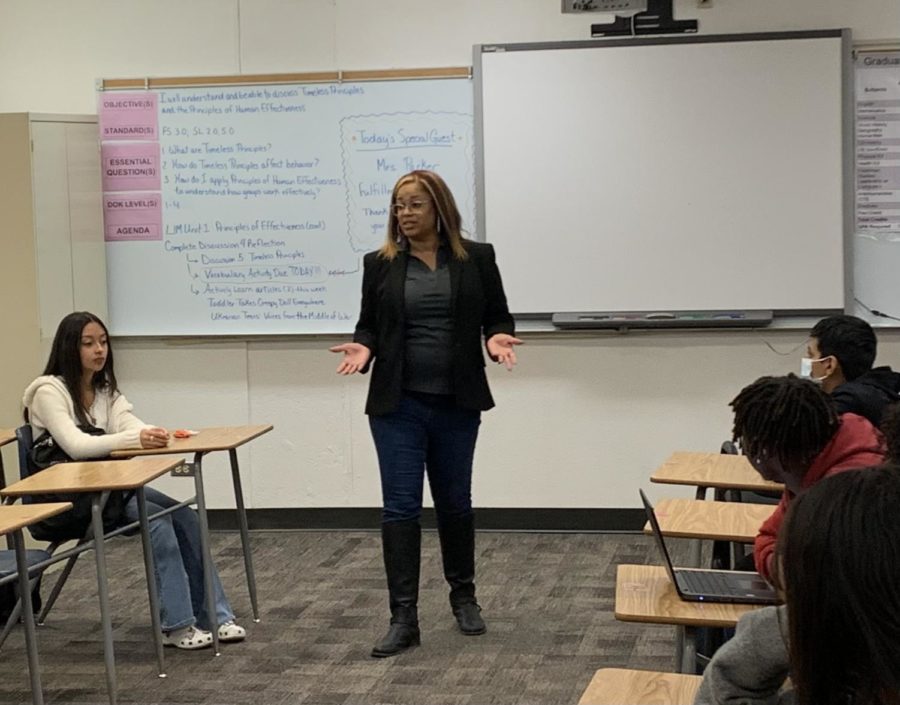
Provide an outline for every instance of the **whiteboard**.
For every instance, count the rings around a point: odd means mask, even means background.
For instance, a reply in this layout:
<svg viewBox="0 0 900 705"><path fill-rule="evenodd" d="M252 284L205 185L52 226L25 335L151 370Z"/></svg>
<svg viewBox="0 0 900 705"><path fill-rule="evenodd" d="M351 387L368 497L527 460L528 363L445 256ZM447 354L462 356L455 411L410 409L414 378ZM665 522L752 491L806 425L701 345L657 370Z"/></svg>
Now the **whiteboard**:
<svg viewBox="0 0 900 705"><path fill-rule="evenodd" d="M520 313L717 309L770 309L782 311L843 309L849 282L846 272L852 202L852 124L848 37L842 30L816 33L487 46L475 47L476 135L481 149L479 223L486 240L496 244L511 310Z"/></svg>
<svg viewBox="0 0 900 705"><path fill-rule="evenodd" d="M345 333L352 330L359 313L362 254L380 247L385 238L391 189L398 178L412 169L425 168L440 172L454 193L467 230L475 236L472 82L467 78L313 84L210 86L169 88L127 93L105 91L99 94L100 107L110 331L116 335L191 335Z"/></svg>

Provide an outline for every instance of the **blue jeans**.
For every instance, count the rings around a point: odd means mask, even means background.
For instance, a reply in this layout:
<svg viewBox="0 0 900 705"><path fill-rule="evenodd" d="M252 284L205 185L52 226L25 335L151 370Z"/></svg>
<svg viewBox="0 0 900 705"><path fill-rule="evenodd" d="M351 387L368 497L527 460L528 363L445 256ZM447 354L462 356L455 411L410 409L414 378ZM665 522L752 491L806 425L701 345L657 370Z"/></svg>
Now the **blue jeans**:
<svg viewBox="0 0 900 705"><path fill-rule="evenodd" d="M426 471L436 511L441 515L462 516L472 512L471 493L472 465L481 412L457 408L451 397L403 394L397 411L388 414L370 417L370 426L378 456L383 499L382 521L386 523L420 518L421 513L424 479Z"/></svg>
<svg viewBox="0 0 900 705"><path fill-rule="evenodd" d="M201 628L209 630L212 626L206 610L199 522L195 511L188 507L183 507L163 517L150 521L150 537L159 594L161 627L167 632L196 624ZM213 565L213 579L217 623L221 624L235 618L225 595L217 572ZM145 490L147 509L149 515L178 504L178 501L148 486ZM138 521L137 497L132 497L125 507L125 516L130 521Z"/></svg>

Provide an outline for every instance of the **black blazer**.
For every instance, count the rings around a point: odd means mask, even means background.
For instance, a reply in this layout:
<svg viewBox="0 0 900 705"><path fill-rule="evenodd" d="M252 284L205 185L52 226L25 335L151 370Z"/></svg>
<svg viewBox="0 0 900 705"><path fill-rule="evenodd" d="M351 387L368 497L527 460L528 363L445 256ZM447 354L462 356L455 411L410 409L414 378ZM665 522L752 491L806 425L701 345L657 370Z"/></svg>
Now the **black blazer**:
<svg viewBox="0 0 900 705"><path fill-rule="evenodd" d="M482 332L485 340L498 333L514 334L514 321L509 313L492 245L463 240L469 258L461 261L450 255L449 264L453 334L452 375L457 405L474 410L487 410L494 405L484 370L485 362L481 347ZM371 349L374 363L366 407L366 414L381 415L397 410L402 393L405 346L405 281L409 254L403 250L393 261L379 257L376 251L364 256L361 312L353 340Z"/></svg>

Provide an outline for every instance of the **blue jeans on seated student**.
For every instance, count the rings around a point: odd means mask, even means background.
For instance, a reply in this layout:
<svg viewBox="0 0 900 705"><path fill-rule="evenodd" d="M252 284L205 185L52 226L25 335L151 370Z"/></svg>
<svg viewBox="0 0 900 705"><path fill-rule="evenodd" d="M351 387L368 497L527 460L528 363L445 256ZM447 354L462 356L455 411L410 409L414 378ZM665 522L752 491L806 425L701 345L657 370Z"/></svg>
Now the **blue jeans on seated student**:
<svg viewBox="0 0 900 705"><path fill-rule="evenodd" d="M411 393L405 392L396 411L385 415L370 416L370 425L379 461L383 500L382 521L386 523L418 519L421 513L425 470L427 474L436 512L454 517L470 514L472 510L471 497L472 464L480 420L480 412L458 408L452 396Z"/></svg>
<svg viewBox="0 0 900 705"><path fill-rule="evenodd" d="M161 624L163 631L167 632L197 624L200 628L208 630L212 627L206 609L199 521L195 511L188 507L183 507L163 517L150 521L150 537L159 594ZM217 622L221 624L235 618L222 587L217 571L213 568L213 581ZM176 505L178 501L152 488L145 488L148 515ZM129 522L138 520L137 497L132 497L126 505L125 515Z"/></svg>

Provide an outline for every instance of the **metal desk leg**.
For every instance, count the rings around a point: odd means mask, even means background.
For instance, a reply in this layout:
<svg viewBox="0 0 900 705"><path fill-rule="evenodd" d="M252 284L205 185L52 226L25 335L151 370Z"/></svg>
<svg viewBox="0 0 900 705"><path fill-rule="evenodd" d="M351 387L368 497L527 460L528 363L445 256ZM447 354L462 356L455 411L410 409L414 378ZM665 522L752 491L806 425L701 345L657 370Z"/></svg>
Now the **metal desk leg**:
<svg viewBox="0 0 900 705"><path fill-rule="evenodd" d="M160 678L166 677L164 662L164 650L159 612L159 596L151 544L149 524L144 487L140 487L136 490L143 553L148 592L152 628L158 661L158 674Z"/></svg>
<svg viewBox="0 0 900 705"><path fill-rule="evenodd" d="M675 661L673 671L677 673L681 672L683 662L685 634L684 633L685 628L682 626L675 626Z"/></svg>
<svg viewBox="0 0 900 705"><path fill-rule="evenodd" d="M19 588L24 612L22 618L24 626L28 661L28 667L31 685L33 705L43 705L43 697L41 685L35 629L33 617L31 594L25 545L22 530L11 533L15 549Z"/></svg>
<svg viewBox="0 0 900 705"><path fill-rule="evenodd" d="M107 492L92 495L92 523L101 617L104 637L104 653L107 685L110 705L116 705L117 699L117 692L114 653L107 580L107 571L104 544L104 530L102 518L102 508L105 503Z"/></svg>
<svg viewBox="0 0 900 705"><path fill-rule="evenodd" d="M697 634L697 629L693 627L689 627L685 626L683 634L684 636L684 645L679 672L687 674L694 674L696 670L696 662L697 646L696 642Z"/></svg>
<svg viewBox="0 0 900 705"><path fill-rule="evenodd" d="M244 558L245 570L254 622L260 622L258 606L255 575L253 567L247 519L243 496L236 449L230 449L229 453L236 505Z"/></svg>
<svg viewBox="0 0 900 705"><path fill-rule="evenodd" d="M201 549L203 558L203 572L206 609L210 622L210 628L213 640L213 648L215 656L220 656L218 633L218 626L212 573L213 569L209 537L208 521L202 477L202 453L196 453L194 459L195 474L194 475L198 517L200 528Z"/></svg>
<svg viewBox="0 0 900 705"><path fill-rule="evenodd" d="M690 551L689 562L692 567L700 567L702 547L702 539L698 539L691 542L691 547ZM695 494L695 500L705 500L706 496L707 488L703 486L697 486Z"/></svg>
<svg viewBox="0 0 900 705"><path fill-rule="evenodd" d="M702 539L696 539L691 541L691 545L689 561L689 565L692 567L699 568L701 563Z"/></svg>

